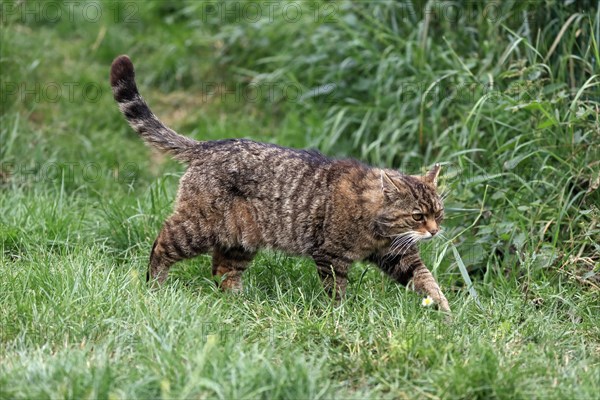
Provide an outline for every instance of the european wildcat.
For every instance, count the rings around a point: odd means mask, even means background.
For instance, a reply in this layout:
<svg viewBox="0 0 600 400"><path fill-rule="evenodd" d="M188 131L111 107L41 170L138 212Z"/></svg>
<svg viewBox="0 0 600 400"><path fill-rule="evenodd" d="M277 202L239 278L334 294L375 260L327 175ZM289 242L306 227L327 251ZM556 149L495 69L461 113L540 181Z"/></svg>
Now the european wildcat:
<svg viewBox="0 0 600 400"><path fill-rule="evenodd" d="M113 60L110 78L114 96L129 123L147 143L190 165L180 181L174 214L166 221L152 248L147 278L164 282L172 263L212 251L212 274L221 276L223 289L240 290L242 273L260 248L278 249L288 253L312 257L327 291L339 299L346 291L348 269L354 260L371 260L396 281L406 285L411 278L417 291L426 293L445 311L449 311L449 305L430 272L419 258L416 242L436 236L443 216L443 204L435 189L440 168L439 163L424 176L408 176L393 170L372 168L353 160L333 160L316 152L284 148L279 146L238 139L203 142L181 136L164 125L150 110L139 94L134 78L133 64L126 55Z"/></svg>

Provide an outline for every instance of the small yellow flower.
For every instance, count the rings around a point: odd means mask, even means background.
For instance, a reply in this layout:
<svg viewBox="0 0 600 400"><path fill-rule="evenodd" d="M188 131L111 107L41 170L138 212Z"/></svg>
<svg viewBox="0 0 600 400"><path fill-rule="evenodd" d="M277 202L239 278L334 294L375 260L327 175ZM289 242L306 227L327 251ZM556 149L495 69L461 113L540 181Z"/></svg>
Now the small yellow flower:
<svg viewBox="0 0 600 400"><path fill-rule="evenodd" d="M422 306L427 307L431 306L434 303L432 298L429 295L422 300Z"/></svg>

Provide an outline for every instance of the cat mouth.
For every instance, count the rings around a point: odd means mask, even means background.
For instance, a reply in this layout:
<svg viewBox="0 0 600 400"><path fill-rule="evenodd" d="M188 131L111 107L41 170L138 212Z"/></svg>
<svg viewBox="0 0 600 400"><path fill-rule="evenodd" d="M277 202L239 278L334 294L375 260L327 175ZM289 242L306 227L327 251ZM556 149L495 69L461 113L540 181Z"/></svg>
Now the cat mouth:
<svg viewBox="0 0 600 400"><path fill-rule="evenodd" d="M419 240L427 241L432 239L433 237L434 239L434 235L433 235L429 232L424 232L426 233L421 233L419 236Z"/></svg>

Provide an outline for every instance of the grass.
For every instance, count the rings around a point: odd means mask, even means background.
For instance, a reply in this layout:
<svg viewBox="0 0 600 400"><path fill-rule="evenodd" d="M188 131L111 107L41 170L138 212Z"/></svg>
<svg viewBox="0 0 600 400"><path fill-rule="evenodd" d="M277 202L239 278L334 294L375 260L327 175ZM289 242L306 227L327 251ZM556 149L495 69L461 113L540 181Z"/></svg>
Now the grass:
<svg viewBox="0 0 600 400"><path fill-rule="evenodd" d="M429 13L420 2L305 2L299 19L265 14L255 23L245 2L226 15L221 2L101 2L98 20L83 3L72 6L51 1L2 3L0 35L0 398L598 398L600 387L600 227L599 8L597 2L560 3L549 1L480 3L452 7L446 2L428 2ZM353 156L367 162L417 173L438 160L445 166L442 184L448 194L445 238L422 248L423 256L447 294L455 314L451 323L433 309L421 307L421 297L391 282L372 266L357 262L350 274L349 297L336 309L323 294L311 261L262 252L245 275L245 292L239 297L217 291L210 275L210 256L176 264L165 288L149 292L144 281L148 252L162 222L170 212L182 167L146 148L120 117L107 84L111 59L124 52L133 57L142 92L157 114L177 130L198 138L248 137L294 147L316 147L333 156ZM471 277L480 305L471 296L459 269L462 262Z"/></svg>

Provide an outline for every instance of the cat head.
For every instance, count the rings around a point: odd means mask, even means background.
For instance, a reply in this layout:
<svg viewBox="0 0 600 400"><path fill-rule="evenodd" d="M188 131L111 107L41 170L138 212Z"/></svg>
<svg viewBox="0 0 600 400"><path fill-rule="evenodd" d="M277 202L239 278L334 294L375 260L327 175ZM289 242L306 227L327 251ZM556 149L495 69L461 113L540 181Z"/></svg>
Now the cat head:
<svg viewBox="0 0 600 400"><path fill-rule="evenodd" d="M390 238L395 242L400 241L408 247L420 240L428 240L437 235L441 229L440 225L444 216L444 209L442 200L437 191L437 182L441 167L437 164L423 176L405 175L393 170L381 170L381 188L383 195L383 204L376 222L376 228L380 235Z"/></svg>

